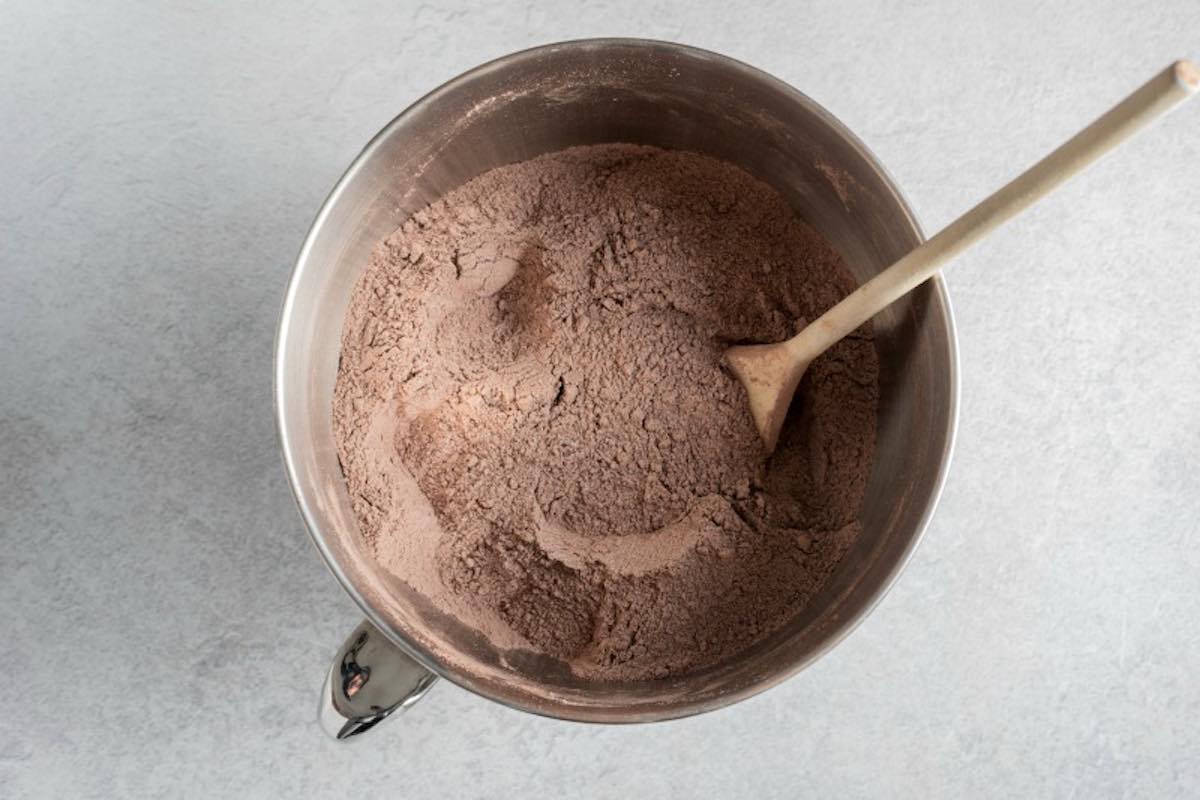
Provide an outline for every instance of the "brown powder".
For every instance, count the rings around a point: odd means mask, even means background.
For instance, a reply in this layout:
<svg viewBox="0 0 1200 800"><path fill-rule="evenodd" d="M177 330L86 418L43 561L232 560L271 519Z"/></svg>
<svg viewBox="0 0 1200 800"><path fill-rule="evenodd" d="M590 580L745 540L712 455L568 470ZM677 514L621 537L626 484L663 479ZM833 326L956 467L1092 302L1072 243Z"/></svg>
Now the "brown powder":
<svg viewBox="0 0 1200 800"><path fill-rule="evenodd" d="M416 215L379 245L356 288L346 321L333 415L339 452L365 541L384 567L503 647L533 649L561 659L582 676L621 680L673 676L730 658L787 621L818 590L858 534L857 516L874 451L878 359L866 329L839 344L810 367L775 456L766 459L737 382L720 366L722 352L731 342L782 340L853 289L855 284L829 242L799 221L777 193L737 168L701 155L624 144L571 149L485 173Z"/></svg>

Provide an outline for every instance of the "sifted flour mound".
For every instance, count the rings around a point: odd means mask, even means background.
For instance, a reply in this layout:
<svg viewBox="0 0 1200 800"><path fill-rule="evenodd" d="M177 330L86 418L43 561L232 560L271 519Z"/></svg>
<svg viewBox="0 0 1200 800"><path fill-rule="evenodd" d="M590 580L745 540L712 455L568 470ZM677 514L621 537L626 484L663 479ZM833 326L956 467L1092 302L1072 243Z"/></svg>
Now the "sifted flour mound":
<svg viewBox="0 0 1200 800"><path fill-rule="evenodd" d="M580 675L616 681L674 676L733 656L787 621L818 590L858 534L857 516L873 455L878 389L876 351L866 329L840 343L810 367L775 456L766 459L738 384L719 364L730 342L782 340L852 290L855 284L829 242L799 221L778 194L736 167L699 155L623 144L570 149L485 173L418 213L379 245L355 290L346 320L333 414L338 450L367 547L386 568L501 647L532 649L561 659Z"/></svg>

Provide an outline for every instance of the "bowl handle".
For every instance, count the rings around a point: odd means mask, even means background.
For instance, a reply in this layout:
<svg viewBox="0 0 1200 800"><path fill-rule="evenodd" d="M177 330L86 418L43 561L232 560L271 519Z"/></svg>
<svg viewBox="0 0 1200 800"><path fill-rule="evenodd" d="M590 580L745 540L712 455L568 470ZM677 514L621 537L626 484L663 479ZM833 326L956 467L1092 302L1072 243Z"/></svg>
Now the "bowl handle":
<svg viewBox="0 0 1200 800"><path fill-rule="evenodd" d="M394 713L405 710L421 698L437 680L437 676L422 666L401 650L368 621L363 621L346 640L335 657L322 689L318 712L318 722L324 731L338 740L346 740L365 732Z"/></svg>

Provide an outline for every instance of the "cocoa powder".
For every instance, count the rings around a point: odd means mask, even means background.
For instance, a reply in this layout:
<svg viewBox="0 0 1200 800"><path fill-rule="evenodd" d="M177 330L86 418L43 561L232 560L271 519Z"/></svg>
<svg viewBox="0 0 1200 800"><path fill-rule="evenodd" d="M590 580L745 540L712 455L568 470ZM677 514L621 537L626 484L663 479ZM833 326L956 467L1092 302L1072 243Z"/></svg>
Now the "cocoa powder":
<svg viewBox="0 0 1200 800"><path fill-rule="evenodd" d="M815 362L804 379L775 455L767 459L754 429L741 388L720 363L730 342L782 340L855 287L833 246L799 220L776 192L738 168L701 155L624 144L571 149L486 172L415 215L377 247L353 294L345 325L333 415L338 449L364 541L384 567L502 647L532 649L560 659L583 677L633 681L677 675L731 658L793 617L818 590L859 533L858 513L873 455L878 390L876 353L868 329L857 332Z"/></svg>

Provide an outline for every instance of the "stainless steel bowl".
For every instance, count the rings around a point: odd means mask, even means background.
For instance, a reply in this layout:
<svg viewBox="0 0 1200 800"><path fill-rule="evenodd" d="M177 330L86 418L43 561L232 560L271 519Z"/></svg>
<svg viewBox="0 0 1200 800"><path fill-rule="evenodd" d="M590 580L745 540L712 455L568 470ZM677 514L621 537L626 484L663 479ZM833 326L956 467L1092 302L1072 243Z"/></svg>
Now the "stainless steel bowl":
<svg viewBox="0 0 1200 800"><path fill-rule="evenodd" d="M391 122L367 145L326 200L305 241L288 287L277 336L275 371L276 410L287 471L305 522L327 564L367 617L336 658L323 694L323 720L341 738L361 732L392 711L412 703L440 676L483 696L529 712L585 722L646 722L693 714L735 703L796 673L842 639L880 599L906 562L931 517L947 471L956 422L958 386L954 329L946 290L940 279L928 283L874 319L882 375L877 454L861 514L865 532L817 598L783 629L730 662L675 679L619 684L580 680L549 659L521 653L500 653L468 628L442 614L373 564L361 546L334 446L330 414L343 317L352 288L375 244L421 207L490 168L582 143L630 142L703 152L739 165L778 189L800 216L831 239L859 280L866 280L923 240L917 221L893 182L862 142L818 104L781 81L737 61L695 48L653 41L605 39L562 43L516 53L476 68L428 94Z"/></svg>

